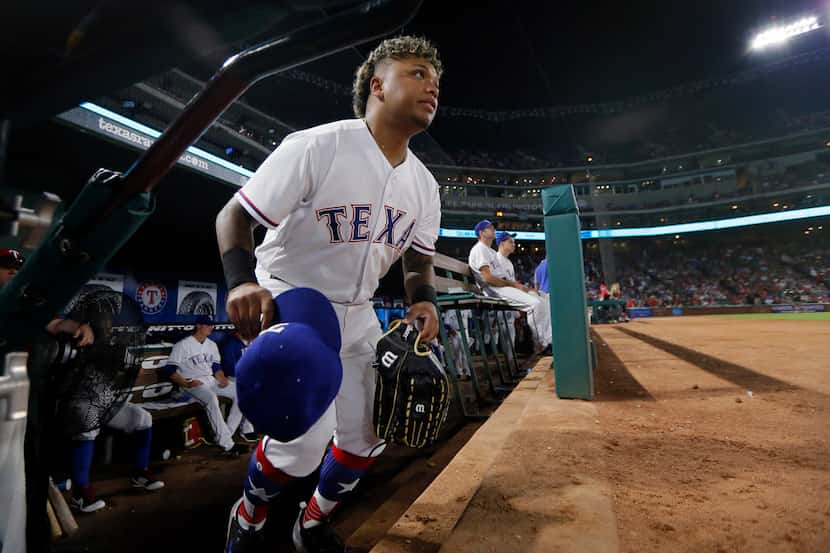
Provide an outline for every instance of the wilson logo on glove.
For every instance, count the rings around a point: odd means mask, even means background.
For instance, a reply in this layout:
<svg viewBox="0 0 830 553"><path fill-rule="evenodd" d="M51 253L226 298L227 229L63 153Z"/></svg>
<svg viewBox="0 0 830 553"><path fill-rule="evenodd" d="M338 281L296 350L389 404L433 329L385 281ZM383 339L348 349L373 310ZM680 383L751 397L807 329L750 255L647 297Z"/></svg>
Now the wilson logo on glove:
<svg viewBox="0 0 830 553"><path fill-rule="evenodd" d="M421 334L412 326L399 320L391 323L389 331L378 341L375 367L376 373L376 386L373 422L378 437L387 441L416 448L432 445L437 439L440 428L446 418L449 405L449 380L440 362L429 348L419 342Z"/></svg>
<svg viewBox="0 0 830 553"><path fill-rule="evenodd" d="M392 364L398 359L398 355L388 351L383 356L381 360L382 364L387 368L391 368Z"/></svg>

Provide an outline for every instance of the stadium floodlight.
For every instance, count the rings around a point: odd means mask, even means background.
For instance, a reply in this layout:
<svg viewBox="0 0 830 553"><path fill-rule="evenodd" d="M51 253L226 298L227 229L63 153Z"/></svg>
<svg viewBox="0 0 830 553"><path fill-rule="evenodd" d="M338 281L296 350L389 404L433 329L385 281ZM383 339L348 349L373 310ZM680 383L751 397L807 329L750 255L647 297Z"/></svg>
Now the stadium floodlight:
<svg viewBox="0 0 830 553"><path fill-rule="evenodd" d="M793 37L813 31L822 27L816 16L808 16L797 20L789 24L781 26L774 26L758 33L753 39L751 43L751 49L756 50L760 50L770 46L777 45L784 43Z"/></svg>

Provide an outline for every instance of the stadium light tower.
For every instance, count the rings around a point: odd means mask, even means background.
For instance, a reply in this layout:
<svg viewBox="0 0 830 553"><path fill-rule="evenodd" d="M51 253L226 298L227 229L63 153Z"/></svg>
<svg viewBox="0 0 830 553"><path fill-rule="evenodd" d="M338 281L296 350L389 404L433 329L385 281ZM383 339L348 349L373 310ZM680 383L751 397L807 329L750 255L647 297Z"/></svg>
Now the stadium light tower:
<svg viewBox="0 0 830 553"><path fill-rule="evenodd" d="M806 16L785 25L777 25L764 30L758 33L753 39L750 46L752 50L762 50L772 46L777 46L787 42L793 37L811 32L822 27L817 16Z"/></svg>

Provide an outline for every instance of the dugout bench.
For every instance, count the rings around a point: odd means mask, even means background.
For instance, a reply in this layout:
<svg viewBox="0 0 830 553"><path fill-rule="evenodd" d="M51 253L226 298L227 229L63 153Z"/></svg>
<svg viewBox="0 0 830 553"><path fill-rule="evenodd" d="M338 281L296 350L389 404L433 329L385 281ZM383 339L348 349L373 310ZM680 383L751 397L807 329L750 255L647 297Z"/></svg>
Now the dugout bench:
<svg viewBox="0 0 830 553"><path fill-rule="evenodd" d="M514 345L507 330L508 320L505 313L515 310L503 300L482 295L467 264L442 254L436 254L433 261L436 275L437 305L440 322L439 329L445 359L456 396L465 416L477 416L479 407L503 395L504 387L511 386L525 375L520 368ZM204 410L187 394L176 394L177 387L160 373L165 364L173 346L168 343L144 345L141 349L141 367L136 381L130 391L130 401L149 410L154 420L167 419L182 416L201 416ZM462 351L471 375L473 397L466 400L457 376L458 361L443 322L443 313L449 313L458 325ZM220 406L229 407L230 399L220 397ZM470 311L469 328L461 311ZM475 370L474 357L480 360L481 372ZM477 356L471 346L471 335L475 342Z"/></svg>
<svg viewBox="0 0 830 553"><path fill-rule="evenodd" d="M205 409L191 396L181 391L163 372L173 345L167 342L144 345L140 349L141 366L133 386L128 391L128 401L145 409L152 415L154 427L163 420L168 432L172 432L172 424L177 425L179 437L181 436L182 422L191 417L197 417L200 422L203 436L211 436L212 432ZM218 397L219 404L226 418L233 402L228 397ZM106 435L107 451L111 450L111 435Z"/></svg>

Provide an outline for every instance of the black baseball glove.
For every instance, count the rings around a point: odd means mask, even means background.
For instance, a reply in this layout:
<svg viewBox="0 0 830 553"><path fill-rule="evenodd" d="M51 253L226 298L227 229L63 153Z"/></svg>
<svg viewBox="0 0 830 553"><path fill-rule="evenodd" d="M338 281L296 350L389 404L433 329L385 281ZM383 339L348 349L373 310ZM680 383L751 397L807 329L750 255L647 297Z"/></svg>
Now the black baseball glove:
<svg viewBox="0 0 830 553"><path fill-rule="evenodd" d="M379 340L374 366L376 370L376 385L373 421L376 434L386 441L416 448L430 445L436 441L441 426L447 415L449 404L449 380L437 357L426 345L419 343L419 331L414 327L401 320L391 322L389 331Z"/></svg>

